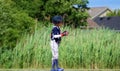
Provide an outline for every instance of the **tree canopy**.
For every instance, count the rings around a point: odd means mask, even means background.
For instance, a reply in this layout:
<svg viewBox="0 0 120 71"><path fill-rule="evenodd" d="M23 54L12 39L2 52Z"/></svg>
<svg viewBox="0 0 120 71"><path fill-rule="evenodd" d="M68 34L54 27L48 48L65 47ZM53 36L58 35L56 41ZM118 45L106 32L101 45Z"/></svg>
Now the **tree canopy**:
<svg viewBox="0 0 120 71"><path fill-rule="evenodd" d="M0 47L9 48L13 48L16 44L16 43L21 36L22 34L32 31L34 25L34 21L33 18L29 17L30 16L26 13L21 11L19 11L15 8L14 7L14 2L10 0L0 0L0 7L1 5L0 10Z"/></svg>
<svg viewBox="0 0 120 71"><path fill-rule="evenodd" d="M120 9L115 9L115 10L107 14L107 16L120 16Z"/></svg>
<svg viewBox="0 0 120 71"><path fill-rule="evenodd" d="M0 0L0 32L0 47L5 48L11 48L15 47L16 44L19 39L23 37L20 37L25 33L29 33L34 30L35 22L36 17L40 22L50 22L51 18L55 15L59 15L63 16L65 24L65 25L69 26L78 27L81 25L86 25L86 20L88 16L87 12L86 12L88 1L89 0ZM73 6L74 4L79 5L79 8L73 8ZM44 25L48 25L48 23L44 23Z"/></svg>
<svg viewBox="0 0 120 71"><path fill-rule="evenodd" d="M85 9L89 9L87 8L88 0L11 0L14 1L16 3L16 7L21 10L25 11L27 13L32 17L34 18L38 18L40 22L41 21L46 21L50 22L50 19L55 15L61 15L65 18L65 22L67 25L71 25L75 27L82 25L82 26L85 25L86 25L86 21L85 21L88 16L88 15ZM78 4L79 6L79 8L78 9L74 9L73 6L74 4Z"/></svg>

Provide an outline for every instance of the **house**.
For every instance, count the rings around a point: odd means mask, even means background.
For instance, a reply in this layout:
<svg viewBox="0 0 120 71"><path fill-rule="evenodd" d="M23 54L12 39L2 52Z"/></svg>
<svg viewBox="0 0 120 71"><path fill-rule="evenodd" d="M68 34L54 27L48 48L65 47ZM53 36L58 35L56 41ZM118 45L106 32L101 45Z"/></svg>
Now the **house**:
<svg viewBox="0 0 120 71"><path fill-rule="evenodd" d="M94 22L98 23L96 24L98 25L102 27L103 27L116 30L120 30L120 16L116 16L112 17L98 17L94 19Z"/></svg>
<svg viewBox="0 0 120 71"><path fill-rule="evenodd" d="M107 13L112 12L108 7L93 7L89 9L88 12L90 16L87 20L88 23L87 28L91 28L89 29L94 28L103 27L116 30L120 30L120 16L108 17L107 18Z"/></svg>
<svg viewBox="0 0 120 71"><path fill-rule="evenodd" d="M103 17L107 15L107 13L112 12L109 8L105 7L93 7L89 9L88 12L92 20L93 19L97 17Z"/></svg>
<svg viewBox="0 0 120 71"><path fill-rule="evenodd" d="M88 12L90 16L87 20L88 24L88 27L91 28L96 28L97 26L97 28L101 26L102 25L100 25L95 21L93 20L99 17L106 17L107 15L107 13L112 12L109 8L105 7L93 7L89 9Z"/></svg>

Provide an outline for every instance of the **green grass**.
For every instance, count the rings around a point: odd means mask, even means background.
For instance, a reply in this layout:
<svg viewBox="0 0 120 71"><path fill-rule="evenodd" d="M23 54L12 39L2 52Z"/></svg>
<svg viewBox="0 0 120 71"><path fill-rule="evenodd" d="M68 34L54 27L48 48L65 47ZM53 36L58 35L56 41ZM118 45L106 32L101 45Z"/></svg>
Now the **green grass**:
<svg viewBox="0 0 120 71"><path fill-rule="evenodd" d="M96 68L101 69L109 69L107 68L114 69L119 69L120 67L120 33L116 33L115 31L111 31L107 29L103 29L85 30L77 29L65 28L63 29L62 27L62 30L66 30L69 31L69 36L61 38L63 39L59 48L59 65L64 68L70 68L74 69L78 68L83 69L92 69ZM7 50L3 53L1 54L0 63L0 68L40 68L51 68L51 58L52 56L50 46L50 35L52 27L48 28L44 27L42 29L38 30L36 30L34 34L28 35L26 34L16 46L13 51Z"/></svg>

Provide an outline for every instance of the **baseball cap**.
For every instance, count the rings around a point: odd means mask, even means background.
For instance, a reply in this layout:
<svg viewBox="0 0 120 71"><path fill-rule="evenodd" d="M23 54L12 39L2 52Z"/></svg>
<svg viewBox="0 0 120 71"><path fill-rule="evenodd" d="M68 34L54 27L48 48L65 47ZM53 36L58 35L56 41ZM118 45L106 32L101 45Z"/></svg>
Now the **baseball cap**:
<svg viewBox="0 0 120 71"><path fill-rule="evenodd" d="M61 22L63 22L63 20L62 16L59 16L57 15L52 18L52 22L53 24L57 24Z"/></svg>

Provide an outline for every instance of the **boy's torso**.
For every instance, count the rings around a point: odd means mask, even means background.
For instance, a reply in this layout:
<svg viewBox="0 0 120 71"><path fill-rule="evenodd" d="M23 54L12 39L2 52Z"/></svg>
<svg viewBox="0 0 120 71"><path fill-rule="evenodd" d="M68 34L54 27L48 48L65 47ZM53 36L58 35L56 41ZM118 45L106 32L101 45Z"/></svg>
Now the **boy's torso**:
<svg viewBox="0 0 120 71"><path fill-rule="evenodd" d="M51 32L51 40L55 40L55 42L59 44L61 41L61 37L57 38L52 37L55 35L60 35L61 31L59 27L55 26L54 26Z"/></svg>

